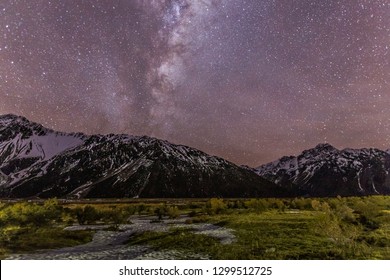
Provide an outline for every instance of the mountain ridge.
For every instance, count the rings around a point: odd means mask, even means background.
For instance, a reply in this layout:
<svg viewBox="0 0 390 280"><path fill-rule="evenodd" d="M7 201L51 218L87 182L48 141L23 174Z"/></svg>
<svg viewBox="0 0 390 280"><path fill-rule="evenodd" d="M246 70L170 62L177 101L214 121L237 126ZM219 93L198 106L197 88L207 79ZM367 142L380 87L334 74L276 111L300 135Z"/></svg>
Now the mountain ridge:
<svg viewBox="0 0 390 280"><path fill-rule="evenodd" d="M305 150L297 156L285 156L275 161L253 168L246 166L239 166L224 159L184 145L173 144L168 141L146 136L133 136L124 134L90 135L79 133L58 132L19 116L8 114L0 117L0 197L59 197L64 198L113 197L118 198L127 197L268 197L360 195L390 194L390 149L385 151L373 148L354 149L348 148L340 150L327 143L321 143L313 148Z"/></svg>
<svg viewBox="0 0 390 280"><path fill-rule="evenodd" d="M81 133L63 133L48 129L23 117L12 115L0 116L0 197L69 197L73 198L98 197L200 197L218 196L222 197L279 196L285 193L280 187L262 178L250 171L218 157L209 155L199 150L182 145L171 144L167 141L145 136L133 136L121 134L95 135L88 135Z"/></svg>
<svg viewBox="0 0 390 280"><path fill-rule="evenodd" d="M388 151L372 148L355 149L347 148L340 150L327 143L322 143L311 149L305 150L297 156L286 156L274 161L260 166L255 169L256 173L279 185L283 185L296 190L298 195L309 196L363 195L384 194L390 194L390 155Z"/></svg>

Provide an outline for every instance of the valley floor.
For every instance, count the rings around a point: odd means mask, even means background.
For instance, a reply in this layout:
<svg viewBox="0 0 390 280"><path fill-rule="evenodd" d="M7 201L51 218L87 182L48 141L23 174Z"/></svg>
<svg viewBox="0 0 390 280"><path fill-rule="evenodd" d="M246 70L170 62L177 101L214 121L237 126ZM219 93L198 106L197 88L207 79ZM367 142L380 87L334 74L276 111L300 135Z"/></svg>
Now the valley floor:
<svg viewBox="0 0 390 280"><path fill-rule="evenodd" d="M173 229L189 229L198 234L202 234L219 239L221 243L228 244L234 241L235 237L231 230L210 224L206 223L191 225L185 224L186 217L156 222L156 217L152 216L135 216L131 218L131 224L120 224L116 230L110 230L110 225L87 225L66 227L64 230L76 231L79 230L91 230L96 231L91 242L77 246L43 251L38 253L22 254L13 254L6 259L68 259L88 260L111 259L209 259L209 256L205 254L199 254L182 250L155 250L152 246L146 245L131 245L125 244L135 235L141 234L145 232L152 232L167 233Z"/></svg>
<svg viewBox="0 0 390 280"><path fill-rule="evenodd" d="M94 204L91 200L86 204L62 204L57 201L4 203L0 205L0 258L7 259L162 259L390 259L390 196L377 196L373 197L330 198L324 199L250 199L224 200L220 199L159 202L141 201L126 203L111 202Z"/></svg>

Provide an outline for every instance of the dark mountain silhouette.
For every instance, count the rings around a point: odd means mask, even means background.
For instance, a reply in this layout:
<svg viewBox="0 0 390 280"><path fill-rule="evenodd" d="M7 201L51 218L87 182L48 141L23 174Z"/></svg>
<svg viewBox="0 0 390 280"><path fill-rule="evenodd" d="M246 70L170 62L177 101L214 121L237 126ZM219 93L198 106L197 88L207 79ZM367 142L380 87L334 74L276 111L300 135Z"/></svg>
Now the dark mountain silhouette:
<svg viewBox="0 0 390 280"><path fill-rule="evenodd" d="M58 132L45 128L22 117L11 115L0 116L0 197L63 197L67 198L138 197L227 197L280 196L288 194L283 188L262 178L249 169L235 165L221 158L213 156L192 148L145 136L139 137L124 135L89 135Z"/></svg>

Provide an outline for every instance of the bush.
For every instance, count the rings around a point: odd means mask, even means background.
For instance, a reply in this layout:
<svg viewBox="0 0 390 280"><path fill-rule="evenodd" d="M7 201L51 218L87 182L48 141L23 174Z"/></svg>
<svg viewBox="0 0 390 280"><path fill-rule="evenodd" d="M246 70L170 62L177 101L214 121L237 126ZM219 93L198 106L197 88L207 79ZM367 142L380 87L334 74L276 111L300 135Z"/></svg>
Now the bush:
<svg viewBox="0 0 390 280"><path fill-rule="evenodd" d="M44 202L43 207L46 212L46 218L54 220L58 222L61 222L61 219L63 211L63 207L61 206L56 198L52 198L54 199L49 199Z"/></svg>
<svg viewBox="0 0 390 280"><path fill-rule="evenodd" d="M268 199L268 201L267 201L269 206L268 207L282 211L284 211L286 207L284 203L281 199L277 199L272 198Z"/></svg>
<svg viewBox="0 0 390 280"><path fill-rule="evenodd" d="M263 212L267 210L269 206L269 205L266 200L262 199L252 199L250 200L245 202L245 206L251 210L255 211L257 213Z"/></svg>
<svg viewBox="0 0 390 280"><path fill-rule="evenodd" d="M166 207L165 205L161 205L157 207L156 207L154 211L154 214L156 214L158 218L159 221L160 219L160 222L163 218L163 217L166 213Z"/></svg>
<svg viewBox="0 0 390 280"><path fill-rule="evenodd" d="M59 207L53 205L51 201L47 204L42 206L35 203L22 202L13 204L6 207L0 211L0 225L17 225L24 226L28 225L41 226L46 225L50 223L54 220L61 220L61 211Z"/></svg>
<svg viewBox="0 0 390 280"><path fill-rule="evenodd" d="M179 217L179 210L177 206L168 206L166 211L168 216L170 219L174 219L178 217Z"/></svg>
<svg viewBox="0 0 390 280"><path fill-rule="evenodd" d="M333 210L334 214L342 221L345 222L354 223L355 221L355 217L353 213L354 212L351 208L344 204L343 204L338 207L338 208Z"/></svg>
<svg viewBox="0 0 390 280"><path fill-rule="evenodd" d="M367 199L366 200L358 202L354 205L355 210L358 215L358 221L364 226L368 229L372 230L377 229L380 227L380 216L384 215L383 214L378 206Z"/></svg>
<svg viewBox="0 0 390 280"><path fill-rule="evenodd" d="M179 208L176 206L168 206L165 204L164 204L157 206L154 210L154 214L157 215L158 219L158 220L162 220L164 216L168 216L171 219L177 218L179 215Z"/></svg>
<svg viewBox="0 0 390 280"><path fill-rule="evenodd" d="M129 216L134 215L136 213L137 209L136 207L132 206L128 206L124 208L123 211Z"/></svg>
<svg viewBox="0 0 390 280"><path fill-rule="evenodd" d="M291 207L296 209L303 210L308 210L312 209L311 200L312 199L296 198L291 202Z"/></svg>
<svg viewBox="0 0 390 280"><path fill-rule="evenodd" d="M247 208L246 206L246 202L241 200L236 200L232 201L228 201L227 203L227 207L230 209L242 209Z"/></svg>
<svg viewBox="0 0 390 280"><path fill-rule="evenodd" d="M146 205L142 203L142 204L137 205L136 211L138 214L139 215L143 214L143 211L144 213L147 209Z"/></svg>
<svg viewBox="0 0 390 280"><path fill-rule="evenodd" d="M81 225L94 223L102 217L100 216L98 212L93 206L88 205L83 208L79 207L75 208L74 210L78 223Z"/></svg>
<svg viewBox="0 0 390 280"><path fill-rule="evenodd" d="M100 215L101 215L104 222L114 224L115 227L118 227L120 223L121 224L127 223L128 216L129 216L125 210L121 209L112 210L110 209L111 210L106 210L101 212Z"/></svg>
<svg viewBox="0 0 390 280"><path fill-rule="evenodd" d="M205 208L205 212L210 215L213 215L222 213L227 209L227 205L224 203L223 199L213 198L206 202Z"/></svg>
<svg viewBox="0 0 390 280"><path fill-rule="evenodd" d="M314 198L311 202L311 206L313 209L314 210L319 211L321 207L321 202L315 199Z"/></svg>

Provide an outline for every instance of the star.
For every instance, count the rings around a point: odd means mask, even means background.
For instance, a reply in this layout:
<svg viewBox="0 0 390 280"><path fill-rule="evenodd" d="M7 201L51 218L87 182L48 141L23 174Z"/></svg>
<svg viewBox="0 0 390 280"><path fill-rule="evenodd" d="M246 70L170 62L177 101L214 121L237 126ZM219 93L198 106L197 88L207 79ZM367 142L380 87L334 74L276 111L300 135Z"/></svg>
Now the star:
<svg viewBox="0 0 390 280"><path fill-rule="evenodd" d="M208 153L226 158L238 164L257 166L285 155L295 155L322 142L327 142L340 148L347 147L355 148L368 147L389 149L390 65L389 49L390 43L390 3L384 0L350 1L316 1L200 0L140 1L111 0L81 2L53 0L49 1L5 0L0 3L0 114L12 113L23 116L56 130L91 134L122 133L153 136L200 149Z"/></svg>

